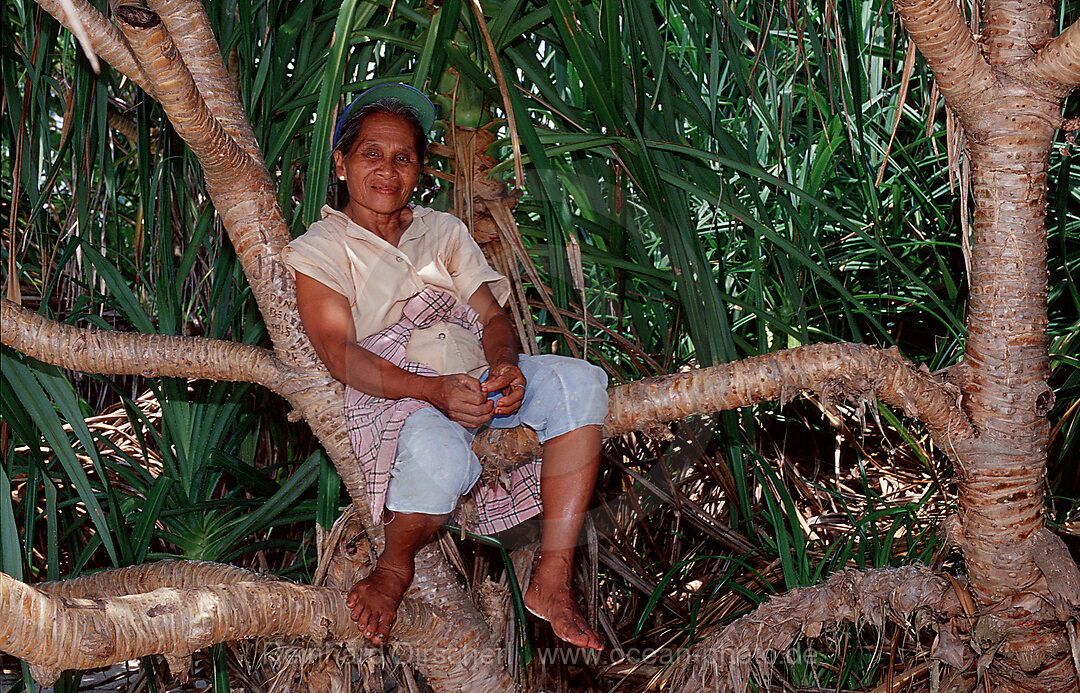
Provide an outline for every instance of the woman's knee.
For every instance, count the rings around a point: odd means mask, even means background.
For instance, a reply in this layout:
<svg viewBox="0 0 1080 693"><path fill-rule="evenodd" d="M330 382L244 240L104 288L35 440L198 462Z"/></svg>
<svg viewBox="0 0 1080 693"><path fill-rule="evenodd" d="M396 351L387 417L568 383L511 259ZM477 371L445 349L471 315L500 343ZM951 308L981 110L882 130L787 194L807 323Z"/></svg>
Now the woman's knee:
<svg viewBox="0 0 1080 693"><path fill-rule="evenodd" d="M472 452L470 437L461 426L450 421L435 409L425 408L414 413L407 420L399 435L397 454L387 494L387 506L394 510L433 513L450 512L456 505L460 496L469 490L480 474L480 463Z"/></svg>
<svg viewBox="0 0 1080 693"><path fill-rule="evenodd" d="M583 426L602 424L608 411L607 376L603 370L581 359L551 355L541 355L524 359L526 366L523 370L528 381L526 396L529 411L523 412L522 422L534 428L541 437L542 441Z"/></svg>
<svg viewBox="0 0 1080 693"><path fill-rule="evenodd" d="M574 390L601 390L606 391L608 380L606 372L601 368L589 363L583 359L549 354L526 357L531 364L537 376L546 380L554 380L552 384L565 391Z"/></svg>

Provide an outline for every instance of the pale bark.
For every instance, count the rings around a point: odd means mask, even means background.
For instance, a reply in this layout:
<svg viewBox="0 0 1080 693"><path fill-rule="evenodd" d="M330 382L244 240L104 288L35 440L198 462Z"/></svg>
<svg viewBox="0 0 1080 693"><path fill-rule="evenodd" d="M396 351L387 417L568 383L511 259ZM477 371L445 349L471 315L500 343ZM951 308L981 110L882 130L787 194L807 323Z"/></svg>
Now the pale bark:
<svg viewBox="0 0 1080 693"><path fill-rule="evenodd" d="M256 168L255 162L222 127L203 99L193 77L172 38L157 14L138 5L118 5L114 11L119 21L119 25L136 59L151 81L150 94L161 104L173 127L199 160L208 179L223 180L239 171L249 171Z"/></svg>
<svg viewBox="0 0 1080 693"><path fill-rule="evenodd" d="M988 64L981 54L967 23L955 0L896 0L894 5L903 19L905 27L933 72L938 89L950 104L962 104L992 88L996 82Z"/></svg>
<svg viewBox="0 0 1080 693"><path fill-rule="evenodd" d="M1080 18L1063 32L1044 46L1029 62L1028 69L1031 75L1037 78L1054 82L1069 90L1080 86Z"/></svg>
<svg viewBox="0 0 1080 693"><path fill-rule="evenodd" d="M250 638L301 638L316 644L339 643L361 648L365 646L346 606L343 590L277 581L230 566L202 562L166 561L63 582L31 586L0 573L0 649L29 663L36 681L49 686L63 670L98 668L152 654L164 654L172 674L186 680L192 652L212 644ZM444 690L484 690L484 684L512 690L509 677L494 681L483 679L484 667L470 668L471 661L465 655L481 645L472 634L457 629L451 620L436 618L429 607L408 599L399 608L398 619L390 633L396 646L436 685L449 681ZM460 652L463 656L446 663L447 653Z"/></svg>
<svg viewBox="0 0 1080 693"><path fill-rule="evenodd" d="M5 299L0 299L0 340L3 344L41 361L84 373L121 374L254 382L281 394L287 375L271 351L239 343L206 338L110 331L76 327L57 322L31 312Z"/></svg>
<svg viewBox="0 0 1080 693"><path fill-rule="evenodd" d="M263 317L279 360L304 369L322 369L321 364L303 330L295 306L295 285L280 258L280 251L291 239L277 202L276 190L261 158L254 158L244 151L215 118L203 100L194 79L164 26L153 12L137 6L126 5L116 9L121 19L126 15L141 27L123 20L125 34L140 65L151 81L149 92L160 102L174 127L196 155L203 169L209 194L231 240Z"/></svg>
<svg viewBox="0 0 1080 693"><path fill-rule="evenodd" d="M262 154L239 98L238 91L229 74L202 3L197 0L149 0L148 6L158 14L183 56L184 62L194 78L201 96L209 109L225 131L255 160L262 161Z"/></svg>
<svg viewBox="0 0 1080 693"><path fill-rule="evenodd" d="M609 414L604 425L605 437L637 430L663 436L666 423L697 415L707 414L770 401L787 402L803 392L813 392L825 399L878 399L925 423L946 453L959 440L968 438L974 433L964 411L957 405L959 391L903 358L895 349L880 350L866 345L844 343L827 345L819 344L771 353L717 366L631 382L611 389ZM473 447L482 458L519 459L537 455L539 447L534 434L524 428L507 431L489 431L479 437Z"/></svg>

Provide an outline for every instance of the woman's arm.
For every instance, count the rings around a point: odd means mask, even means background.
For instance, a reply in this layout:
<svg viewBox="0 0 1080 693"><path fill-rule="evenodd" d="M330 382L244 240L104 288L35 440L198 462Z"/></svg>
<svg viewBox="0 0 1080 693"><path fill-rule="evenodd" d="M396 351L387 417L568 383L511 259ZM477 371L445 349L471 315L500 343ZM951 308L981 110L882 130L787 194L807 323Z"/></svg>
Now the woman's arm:
<svg viewBox="0 0 1080 693"><path fill-rule="evenodd" d="M517 365L520 348L513 326L504 308L499 305L486 282L478 288L469 299L469 305L479 314L483 329L482 347L489 365L489 375L482 385L485 394L502 390L503 396L496 401L495 414L500 415L512 414L517 411L523 398L526 380Z"/></svg>
<svg viewBox="0 0 1080 693"><path fill-rule="evenodd" d="M350 306L346 297L307 275L297 271L296 278L298 311L306 332L320 358L334 378L367 394L392 399L410 397L429 402L452 419L468 426L477 426L491 419L494 411L478 381L464 374L445 376L424 376L409 372L357 345Z"/></svg>

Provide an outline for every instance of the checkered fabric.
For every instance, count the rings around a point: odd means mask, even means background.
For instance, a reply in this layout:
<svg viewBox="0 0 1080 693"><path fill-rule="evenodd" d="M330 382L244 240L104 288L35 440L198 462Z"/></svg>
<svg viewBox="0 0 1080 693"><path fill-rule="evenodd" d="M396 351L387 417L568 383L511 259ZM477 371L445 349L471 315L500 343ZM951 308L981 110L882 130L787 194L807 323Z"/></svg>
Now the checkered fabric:
<svg viewBox="0 0 1080 693"><path fill-rule="evenodd" d="M409 414L431 404L414 398L390 399L373 396L347 386L344 410L349 438L355 455L366 477L366 494L374 522L381 523L390 474L396 457L399 434ZM359 342L360 346L408 371L424 375L439 375L421 363L405 361L406 349L413 330L426 328L440 321L457 324L471 331L479 341L482 337L482 327L477 313L468 305L459 305L450 294L429 288L409 299L405 304L399 321ZM478 511L476 524L468 529L481 534L489 534L504 530L540 512L539 485L540 462L534 461L518 467L503 477L506 485L478 483L473 489Z"/></svg>

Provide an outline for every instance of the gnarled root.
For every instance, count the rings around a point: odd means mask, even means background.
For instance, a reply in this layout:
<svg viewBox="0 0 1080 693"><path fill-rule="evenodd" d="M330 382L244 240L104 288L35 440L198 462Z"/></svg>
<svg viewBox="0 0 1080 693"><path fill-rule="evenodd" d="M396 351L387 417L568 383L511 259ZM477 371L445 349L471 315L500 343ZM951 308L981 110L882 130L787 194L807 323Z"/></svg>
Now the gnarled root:
<svg viewBox="0 0 1080 693"><path fill-rule="evenodd" d="M814 637L845 622L881 626L888 620L907 624L907 616L919 610L947 611L954 602L949 583L922 565L865 571L845 570L834 574L822 585L793 590L768 600L752 612L736 620L719 633L687 651L675 664L675 690L687 692L707 690L723 692L745 693L751 674L767 675L773 654L788 649L800 636Z"/></svg>

